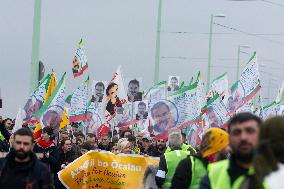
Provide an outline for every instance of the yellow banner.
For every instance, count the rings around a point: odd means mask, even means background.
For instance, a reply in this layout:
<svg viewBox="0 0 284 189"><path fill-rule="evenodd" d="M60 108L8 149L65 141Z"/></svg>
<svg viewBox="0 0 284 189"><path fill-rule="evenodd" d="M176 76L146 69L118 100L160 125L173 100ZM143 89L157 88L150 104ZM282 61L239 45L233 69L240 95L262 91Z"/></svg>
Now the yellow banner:
<svg viewBox="0 0 284 189"><path fill-rule="evenodd" d="M159 163L159 159L137 155L131 155L123 154L115 155L109 152L102 152L90 151L74 161L70 164L63 170L58 173L60 179L63 184L66 188L73 189L85 189L89 188L104 189L140 189L144 188L152 182L154 182L155 171L156 171Z"/></svg>

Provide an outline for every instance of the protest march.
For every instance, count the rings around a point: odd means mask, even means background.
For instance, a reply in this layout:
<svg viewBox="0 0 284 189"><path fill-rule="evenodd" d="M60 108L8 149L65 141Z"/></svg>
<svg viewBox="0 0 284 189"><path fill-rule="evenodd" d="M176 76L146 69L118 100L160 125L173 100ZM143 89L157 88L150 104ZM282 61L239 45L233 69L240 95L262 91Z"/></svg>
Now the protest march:
<svg viewBox="0 0 284 189"><path fill-rule="evenodd" d="M25 40L29 41L25 34L25 27L32 27L31 23L12 21L12 17L20 20L30 12L29 2L21 6L23 12L19 12L16 5L3 1L0 21L4 28L0 46L3 65L0 82L0 189L283 189L284 167L284 83L283 78L273 79L283 68L277 59L282 55L277 46L284 44L276 39L284 35L281 31L282 24L277 30L270 30L273 25L271 16L261 17L270 11L280 15L281 11L269 9L264 5L284 8L284 2L261 0L263 10L258 7L260 1L246 3L244 0L210 2L190 2L193 6L187 10L186 1L174 1L158 0L154 3L150 1L77 2L65 1L64 8L59 0L50 7L50 1L32 0L34 10L31 43L31 53L19 45ZM21 53L31 55L30 86L23 85L25 78L25 69L16 61L26 62ZM204 28L202 18L210 9L215 10L223 10L228 16L227 21L218 21L226 15L210 12L209 33L198 30ZM238 42L238 59L230 57L228 46ZM234 23L237 18L244 24L250 21L251 31L247 31ZM262 41L265 45L254 43L255 47L240 44L246 39L250 44L250 38ZM156 27L144 27L144 23L150 23L155 8ZM204 50L201 44L205 35L209 40L209 48ZM270 50L274 53L275 59L266 58ZM190 12L190 18L181 18L184 12ZM211 55L222 51L223 58ZM259 32L258 21L265 30ZM237 66L229 64L232 60L238 62ZM63 59L68 52L69 63ZM204 71L204 59L207 64L207 72ZM152 71L154 83L149 84L148 80L152 79ZM18 106L13 115L9 112ZM206 51L206 58L199 51ZM120 49L125 49L126 55L121 53ZM13 35L20 31L21 37ZM15 78L21 78L21 82L17 83ZM144 62L153 63L153 68ZM13 73L7 68L12 65ZM9 93L8 87L15 88ZM7 28L12 28L13 32L8 32ZM180 61L189 65L179 65ZM139 44L131 43L138 39ZM182 41L175 42L181 36ZM213 51L215 41L217 49ZM169 67L171 60L175 64ZM130 73L131 68L137 69ZM253 51L243 51L249 48ZM127 24L132 27L126 29ZM47 45L52 41L52 46ZM184 38L190 38L189 42Z"/></svg>
<svg viewBox="0 0 284 189"><path fill-rule="evenodd" d="M23 164L35 164L32 171L31 188L67 188L72 189L95 188L110 189L139 188L143 189L158 188L220 188L218 181L229 187L226 178L233 177L227 174L220 180L217 174L225 174L216 172L210 170L211 165L221 166L228 161L237 161L244 162L236 165L246 172L255 163L252 154L257 147L253 137L247 139L245 135L254 135L259 132L259 124L264 127L267 123L272 130L275 124L280 127L283 136L283 131L284 118L282 118L284 106L283 87L279 89L278 95L271 104L266 105L262 104L261 87L261 80L258 68L257 53L252 54L241 74L239 79L230 88L226 72L213 80L210 86L210 90L206 91L203 77L200 71L189 81L181 81L180 76L169 76L169 81L161 81L147 90L141 91L142 78L124 79L122 66L118 67L111 78L107 81L90 79L86 72L89 68L83 40L81 38L72 63L72 73L74 78L82 77L87 79L71 94L67 94L65 82L67 71L58 79L54 71L44 76L23 107L19 109L16 119L7 118L1 121L1 154L4 159L1 165L1 186L17 187L12 183L6 183L13 175L20 179L23 175L16 171L7 171ZM240 176L244 173L240 170L236 178L241 177L241 181L237 180L232 183L234 187L241 188L241 183L246 181ZM255 187L251 183L257 182L252 179L246 188ZM241 137L239 142L228 142L234 138ZM40 187L33 186L33 182L40 183ZM249 167L245 167L245 163L249 163ZM19 182L23 185L28 183Z"/></svg>

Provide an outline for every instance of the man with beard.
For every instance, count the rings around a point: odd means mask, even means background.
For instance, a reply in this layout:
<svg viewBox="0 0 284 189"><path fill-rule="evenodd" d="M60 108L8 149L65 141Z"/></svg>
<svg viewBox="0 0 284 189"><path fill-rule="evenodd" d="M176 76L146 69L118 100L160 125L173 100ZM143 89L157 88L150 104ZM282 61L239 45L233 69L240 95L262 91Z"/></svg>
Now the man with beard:
<svg viewBox="0 0 284 189"><path fill-rule="evenodd" d="M162 156L165 152L166 148L166 140L165 140L161 138L157 138L156 140L156 144L153 148L149 153L149 155L154 157L158 157Z"/></svg>
<svg viewBox="0 0 284 189"><path fill-rule="evenodd" d="M169 107L165 102L161 101L160 101L156 103L155 103L151 109L151 116L155 123L155 124L153 127L154 132L160 134L164 133L171 129L171 128L175 126L176 123L174 118L171 112Z"/></svg>
<svg viewBox="0 0 284 189"><path fill-rule="evenodd" d="M94 88L94 95L92 97L95 103L96 102L102 102L103 97L105 89L105 87L103 83L104 82L100 82L96 83L96 84Z"/></svg>
<svg viewBox="0 0 284 189"><path fill-rule="evenodd" d="M136 116L136 120L147 119L148 115L147 111L145 110L147 109L146 104L146 103L142 101L140 102L139 102L137 106L138 106L138 110Z"/></svg>
<svg viewBox="0 0 284 189"><path fill-rule="evenodd" d="M134 79L130 81L128 85L128 100L131 102L137 101L141 101L142 99L142 94L143 93L139 92L139 81L135 79Z"/></svg>
<svg viewBox="0 0 284 189"><path fill-rule="evenodd" d="M252 163L254 152L258 143L259 131L259 126L261 123L261 119L258 117L250 113L244 112L245 113L240 113L231 118L228 124L229 138L230 146L232 150L232 154L230 159L217 162L210 165L208 169L209 171L207 175L203 178L200 184L200 189L209 189L232 188L239 188L242 182L251 171Z"/></svg>
<svg viewBox="0 0 284 189"><path fill-rule="evenodd" d="M32 151L34 146L33 141L34 139L33 134L29 128L21 128L14 133L14 140L12 144L12 148L6 158L0 159L0 189L8 188L19 189L53 189L53 187L51 175L46 166L38 160L36 156Z"/></svg>

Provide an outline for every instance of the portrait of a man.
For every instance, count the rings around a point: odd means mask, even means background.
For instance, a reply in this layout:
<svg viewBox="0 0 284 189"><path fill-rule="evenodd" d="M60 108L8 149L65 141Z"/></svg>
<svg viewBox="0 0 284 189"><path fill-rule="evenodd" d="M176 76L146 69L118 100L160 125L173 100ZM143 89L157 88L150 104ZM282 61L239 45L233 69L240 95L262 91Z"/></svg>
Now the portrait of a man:
<svg viewBox="0 0 284 189"><path fill-rule="evenodd" d="M137 108L136 120L147 119L148 115L147 108L147 106L145 102L142 101L138 103Z"/></svg>
<svg viewBox="0 0 284 189"><path fill-rule="evenodd" d="M170 129L176 126L176 121L168 105L163 101L158 101L160 102L155 103L151 109L151 116L154 122L154 124L153 129L155 133L164 133L168 131Z"/></svg>
<svg viewBox="0 0 284 189"><path fill-rule="evenodd" d="M131 80L128 84L128 93L127 91L128 100L131 102L137 101L141 101L142 99L142 92L139 92L140 83L139 82L137 79L135 79Z"/></svg>
<svg viewBox="0 0 284 189"><path fill-rule="evenodd" d="M103 96L104 96L105 86L103 82L97 82L95 85L95 87L93 89L92 102L102 102Z"/></svg>
<svg viewBox="0 0 284 189"><path fill-rule="evenodd" d="M22 120L27 121L32 118L33 115L39 110L42 105L42 101L37 99L36 98L34 104L32 99L29 99L25 105L24 108L24 110L26 114L24 119Z"/></svg>
<svg viewBox="0 0 284 189"><path fill-rule="evenodd" d="M169 92L173 92L179 90L179 82L178 77L174 76L172 77L171 77L169 82L168 89Z"/></svg>
<svg viewBox="0 0 284 189"><path fill-rule="evenodd" d="M215 112L214 111L212 106L209 106L207 109L206 115L207 115L210 125L210 128L218 127L217 128L222 126L222 124L219 120Z"/></svg>

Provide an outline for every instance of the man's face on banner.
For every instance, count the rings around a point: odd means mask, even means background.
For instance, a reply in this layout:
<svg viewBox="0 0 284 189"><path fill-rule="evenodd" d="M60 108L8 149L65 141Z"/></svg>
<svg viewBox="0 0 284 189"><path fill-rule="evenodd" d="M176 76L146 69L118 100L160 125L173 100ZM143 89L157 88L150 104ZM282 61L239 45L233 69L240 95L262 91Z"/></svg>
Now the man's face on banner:
<svg viewBox="0 0 284 189"><path fill-rule="evenodd" d="M142 116L143 115L145 114L146 110L146 105L142 104L141 104L139 105L138 106L138 114Z"/></svg>
<svg viewBox="0 0 284 189"><path fill-rule="evenodd" d="M168 106L165 104L161 104L161 105L154 109L153 112L153 118L158 128L163 129L169 129L173 127L174 125L174 120L172 115L170 111Z"/></svg>
<svg viewBox="0 0 284 189"><path fill-rule="evenodd" d="M61 116L55 111L49 111L44 115L44 119L43 121L44 125L48 127L52 127L54 129L58 129L61 121Z"/></svg>
<svg viewBox="0 0 284 189"><path fill-rule="evenodd" d="M86 119L84 120L83 121L83 122L87 128L92 127L94 124L95 123L92 117L94 115L90 112L89 111L86 115Z"/></svg>
<svg viewBox="0 0 284 189"><path fill-rule="evenodd" d="M33 116L36 112L37 111L38 111L41 106L42 102L38 100L36 100L36 101L33 105L32 100L29 100L25 106L24 109L26 113L26 118L24 119L28 119L32 117L32 114Z"/></svg>
<svg viewBox="0 0 284 189"><path fill-rule="evenodd" d="M136 96L139 91L139 87L138 84L134 83L130 83L128 87L128 95Z"/></svg>
<svg viewBox="0 0 284 189"><path fill-rule="evenodd" d="M102 99L104 92L104 87L100 85L96 85L95 88L95 94L97 97L101 97Z"/></svg>
<svg viewBox="0 0 284 189"><path fill-rule="evenodd" d="M72 67L73 71L75 71L79 72L80 66L80 62L78 58L77 57L76 55L73 60L73 69Z"/></svg>
<svg viewBox="0 0 284 189"><path fill-rule="evenodd" d="M170 85L173 86L177 86L178 84L178 80L175 78L171 78L171 82Z"/></svg>

